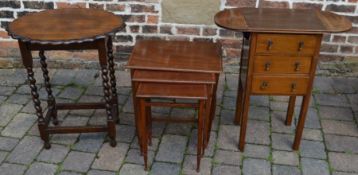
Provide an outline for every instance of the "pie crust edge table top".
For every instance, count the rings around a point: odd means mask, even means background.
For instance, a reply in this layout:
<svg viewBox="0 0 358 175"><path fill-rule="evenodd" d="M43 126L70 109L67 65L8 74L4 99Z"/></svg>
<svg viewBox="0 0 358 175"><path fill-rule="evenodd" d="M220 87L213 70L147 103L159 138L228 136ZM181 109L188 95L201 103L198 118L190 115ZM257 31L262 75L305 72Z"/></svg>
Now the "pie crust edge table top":
<svg viewBox="0 0 358 175"><path fill-rule="evenodd" d="M219 26L228 29L246 32L263 32L286 33L306 33L313 34L329 32L342 32L351 29L352 24L346 17L335 14L331 12L311 9L294 9L260 8L235 8L231 9L227 9L219 12L215 15L215 23Z"/></svg>
<svg viewBox="0 0 358 175"><path fill-rule="evenodd" d="M61 9L47 10L35 13L28 14L13 21L7 29L10 36L21 41L42 44L63 44L80 43L89 41L93 41L97 39L103 38L108 35L112 35L120 30L125 26L122 18L113 14L113 13L97 9L75 8L69 8L67 9Z"/></svg>

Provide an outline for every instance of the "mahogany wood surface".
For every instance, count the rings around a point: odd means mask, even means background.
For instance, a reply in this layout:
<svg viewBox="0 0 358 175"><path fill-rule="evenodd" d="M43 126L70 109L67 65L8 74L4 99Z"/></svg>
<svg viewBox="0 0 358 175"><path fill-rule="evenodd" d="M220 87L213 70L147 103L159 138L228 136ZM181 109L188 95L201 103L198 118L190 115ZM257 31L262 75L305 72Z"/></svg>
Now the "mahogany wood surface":
<svg viewBox="0 0 358 175"><path fill-rule="evenodd" d="M46 44L57 44L66 43L64 44L83 42L88 41L92 41L96 39L105 38L106 35L112 35L120 30L124 27L124 23L121 17L117 16L112 13L102 10L96 9L74 8L70 8L68 9L62 9L48 10L36 13L31 13L15 20L9 25L8 29L9 35L16 39L26 42Z"/></svg>
<svg viewBox="0 0 358 175"><path fill-rule="evenodd" d="M230 30L240 31L244 32L243 47L241 57L237 105L236 110L235 123L241 125L240 130L239 149L243 152L245 143L248 115L250 95L288 95L290 97L286 119L286 125L291 125L294 110L296 95L302 95L303 99L294 141L292 149L297 150L299 147L309 103L320 47L323 32L343 32L351 29L352 25L348 19L342 16L329 12L310 9L288 9L266 8L235 8L221 11L215 15L215 21L217 25Z"/></svg>
<svg viewBox="0 0 358 175"><path fill-rule="evenodd" d="M187 72L183 72L163 71L157 71L139 70L135 70L133 78L132 76L132 81L141 82L147 82L176 83L197 84L215 84L215 76L212 74L205 73L201 73L195 72L197 73Z"/></svg>
<svg viewBox="0 0 358 175"><path fill-rule="evenodd" d="M254 60L254 73L257 74L263 74L265 75L278 73L291 74L308 74L311 68L311 63L312 57L304 56L300 57L288 56L275 56L269 55L271 56L255 56Z"/></svg>
<svg viewBox="0 0 358 175"><path fill-rule="evenodd" d="M209 42L205 42L199 41L200 42L178 41L153 41L144 40L137 42L133 50L126 68L135 69L157 70L168 71L192 72L213 73L220 73L222 70L221 49L217 44Z"/></svg>
<svg viewBox="0 0 358 175"><path fill-rule="evenodd" d="M282 33L307 33L316 34L328 32L341 32L349 30L352 26L351 22L345 17L326 11L322 11L311 9L289 9L267 8L234 8L221 11L215 15L215 21L217 25L228 29L246 32L259 32Z"/></svg>
<svg viewBox="0 0 358 175"><path fill-rule="evenodd" d="M142 98L169 98L190 99L206 99L208 98L206 86L205 85L195 84L172 84L164 83L160 84L156 83L140 83L137 91L136 96Z"/></svg>
<svg viewBox="0 0 358 175"><path fill-rule="evenodd" d="M27 71L29 84L38 120L38 125L41 139L44 141L44 148L47 149L51 148L50 141L50 134L63 133L102 132L107 132L109 137L111 146L116 146L116 137L115 122L118 122L118 99L116 89L112 42L112 35L124 26L122 19L111 13L102 10L86 9L60 9L56 10L49 10L26 15L17 19L10 24L8 29L9 35L18 40L23 64ZM82 103L72 104L60 103L56 104L56 100L52 94L51 86L46 61L45 50L88 50L86 49L98 50L99 59L102 75L104 95L105 102L95 103ZM59 126L57 115L58 110L68 110L83 109L102 109L106 110L107 118L107 126ZM33 70L33 62L32 51L39 51L40 61L44 79L45 88L48 95L48 111L44 116L39 97ZM51 120L55 126L48 125Z"/></svg>

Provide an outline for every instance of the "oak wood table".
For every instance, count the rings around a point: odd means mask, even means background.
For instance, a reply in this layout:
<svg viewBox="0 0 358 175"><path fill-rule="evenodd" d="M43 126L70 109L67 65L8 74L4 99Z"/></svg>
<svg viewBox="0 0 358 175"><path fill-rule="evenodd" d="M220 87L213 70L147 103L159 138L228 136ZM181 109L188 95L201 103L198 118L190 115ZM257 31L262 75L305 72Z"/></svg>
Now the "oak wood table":
<svg viewBox="0 0 358 175"><path fill-rule="evenodd" d="M102 10L86 9L58 9L56 10L50 10L29 14L15 20L10 24L7 30L10 36L18 40L23 64L27 71L29 84L31 89L31 93L38 119L38 125L41 138L44 142L44 146L47 150L51 147L49 140L49 134L62 133L101 132L108 132L111 146L116 146L115 134L116 136L115 123L118 119L118 114L116 84L112 45L112 36L124 27L123 19L111 13ZM55 99L52 93L45 55L45 51L54 50L98 50L103 82L105 102L95 103L82 103L78 104L56 103ZM52 120L54 125L58 125L57 114L57 110L64 110L67 109L71 110L78 109L105 109L107 116L107 126L53 126L49 126L49 122ZM36 81L34 77L32 51L39 51L39 55L43 73L45 87L48 95L48 111L44 116L36 86Z"/></svg>
<svg viewBox="0 0 358 175"><path fill-rule="evenodd" d="M198 122L198 127L197 166L197 171L199 171L200 161L210 137L211 122L215 115L216 99L216 91L219 74L222 70L221 51L220 47L216 44L207 42L169 41L151 41L146 40L142 41L138 41L135 46L128 63L127 68L131 69L133 101L135 111L137 132L146 167L147 151L147 141L151 139L151 121L174 122ZM151 116L150 106L179 107L187 107L199 109L198 118L179 117L167 118ZM152 102L151 98L190 99L198 100L200 103L195 103L175 102L171 103L167 102Z"/></svg>
<svg viewBox="0 0 358 175"><path fill-rule="evenodd" d="M286 121L286 125L291 125L296 98L296 96L303 96L303 98L293 146L294 151L299 148L310 99L313 82L323 33L332 32L341 32L349 30L352 26L350 21L343 17L330 12L304 9L277 9L255 8L236 8L222 11L216 14L215 21L218 26L231 30L243 32L243 47L241 56L239 82L237 103L235 119L235 123L241 124L240 130L239 149L244 150L250 95L283 95L290 96Z"/></svg>

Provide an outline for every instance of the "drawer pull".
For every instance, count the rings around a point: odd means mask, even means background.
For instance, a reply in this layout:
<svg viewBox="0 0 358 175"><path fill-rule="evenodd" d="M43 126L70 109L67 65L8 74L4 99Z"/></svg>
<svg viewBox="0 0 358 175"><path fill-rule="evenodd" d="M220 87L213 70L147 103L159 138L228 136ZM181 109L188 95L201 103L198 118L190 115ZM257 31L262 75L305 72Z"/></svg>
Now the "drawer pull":
<svg viewBox="0 0 358 175"><path fill-rule="evenodd" d="M267 49L268 51L271 50L273 44L272 40L268 40L267 43Z"/></svg>
<svg viewBox="0 0 358 175"><path fill-rule="evenodd" d="M299 52L303 49L304 45L304 42L302 41L299 42L298 52Z"/></svg>
<svg viewBox="0 0 358 175"><path fill-rule="evenodd" d="M296 91L297 87L297 84L296 83L292 83L291 86L291 90L292 92Z"/></svg>
<svg viewBox="0 0 358 175"><path fill-rule="evenodd" d="M268 86L268 82L264 81L261 83L260 89L263 90L265 90Z"/></svg>
<svg viewBox="0 0 358 175"><path fill-rule="evenodd" d="M269 71L271 66L271 62L266 62L264 66L265 66L265 71Z"/></svg>
<svg viewBox="0 0 358 175"><path fill-rule="evenodd" d="M296 62L295 65L295 69L296 73L298 71L300 71L301 62L300 64L300 62Z"/></svg>

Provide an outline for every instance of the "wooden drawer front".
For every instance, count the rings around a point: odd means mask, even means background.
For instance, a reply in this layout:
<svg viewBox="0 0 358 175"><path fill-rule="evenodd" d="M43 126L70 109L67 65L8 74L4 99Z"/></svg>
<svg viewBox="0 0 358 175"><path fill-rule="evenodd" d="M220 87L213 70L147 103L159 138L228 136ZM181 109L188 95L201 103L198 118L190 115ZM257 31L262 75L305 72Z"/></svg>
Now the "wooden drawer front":
<svg viewBox="0 0 358 175"><path fill-rule="evenodd" d="M254 66L254 73L308 73L310 72L311 62L311 58L313 57L299 57L279 56L257 56L255 57Z"/></svg>
<svg viewBox="0 0 358 175"><path fill-rule="evenodd" d="M257 39L256 55L257 54L278 54L301 55L314 55L316 46L318 41L317 37L312 35L299 35L279 34L258 34Z"/></svg>
<svg viewBox="0 0 358 175"><path fill-rule="evenodd" d="M273 76L254 76L252 84L252 93L261 94L274 94L281 95L300 94L304 94L307 92L307 88L309 79L308 77L295 77Z"/></svg>

